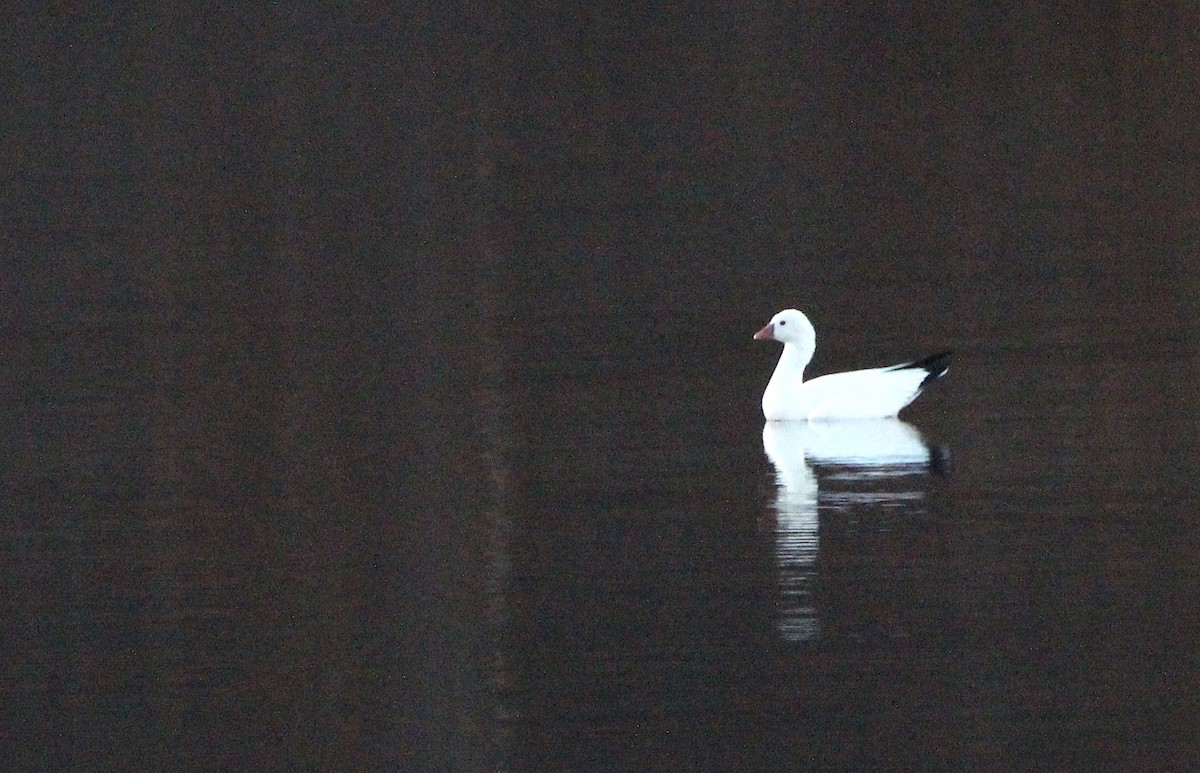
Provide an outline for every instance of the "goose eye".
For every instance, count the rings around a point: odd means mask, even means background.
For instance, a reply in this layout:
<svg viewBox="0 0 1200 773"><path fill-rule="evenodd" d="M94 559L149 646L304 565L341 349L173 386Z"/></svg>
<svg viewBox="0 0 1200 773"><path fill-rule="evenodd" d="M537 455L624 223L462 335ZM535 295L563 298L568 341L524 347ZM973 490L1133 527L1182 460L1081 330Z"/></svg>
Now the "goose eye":
<svg viewBox="0 0 1200 773"><path fill-rule="evenodd" d="M786 325L786 320L779 322L780 326Z"/></svg>

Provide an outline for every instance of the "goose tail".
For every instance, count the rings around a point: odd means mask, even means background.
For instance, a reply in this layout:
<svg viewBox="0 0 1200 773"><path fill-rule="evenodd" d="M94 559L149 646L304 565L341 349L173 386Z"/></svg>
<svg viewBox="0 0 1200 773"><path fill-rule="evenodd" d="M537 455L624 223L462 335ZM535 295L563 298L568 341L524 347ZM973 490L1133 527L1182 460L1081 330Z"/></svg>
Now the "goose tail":
<svg viewBox="0 0 1200 773"><path fill-rule="evenodd" d="M923 388L930 382L946 374L949 368L949 361L953 353L952 351L944 351L919 360L894 366L887 370L897 370L918 369L923 370L928 374L918 388Z"/></svg>

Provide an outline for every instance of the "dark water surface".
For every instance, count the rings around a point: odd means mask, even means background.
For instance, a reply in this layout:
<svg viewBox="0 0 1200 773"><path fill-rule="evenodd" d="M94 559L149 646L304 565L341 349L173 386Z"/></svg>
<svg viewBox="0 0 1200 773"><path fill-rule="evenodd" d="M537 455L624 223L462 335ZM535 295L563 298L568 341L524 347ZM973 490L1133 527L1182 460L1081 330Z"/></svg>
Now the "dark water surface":
<svg viewBox="0 0 1200 773"><path fill-rule="evenodd" d="M1123 5L1056 11L976 5L932 15L897 4L629 15L617 7L488 15L427 8L409 15L368 4L347 16L282 9L219 18L117 10L95 18L21 15L9 23L15 80L6 134L0 377L0 768L7 770L1186 770L1200 765L1200 425L1197 420L1200 200L1196 10L1167 4L1152 16ZM808 311L819 333L814 373L887 364L953 347L953 368L897 422L764 428L758 401L779 352L750 338L776 310L793 305Z"/></svg>

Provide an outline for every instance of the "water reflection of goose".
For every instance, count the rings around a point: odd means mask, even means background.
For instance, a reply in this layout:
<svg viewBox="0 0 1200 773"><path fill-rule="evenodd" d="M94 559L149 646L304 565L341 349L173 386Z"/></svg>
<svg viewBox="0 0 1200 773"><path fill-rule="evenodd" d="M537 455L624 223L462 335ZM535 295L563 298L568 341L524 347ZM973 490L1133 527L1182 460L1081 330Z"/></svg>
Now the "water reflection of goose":
<svg viewBox="0 0 1200 773"><path fill-rule="evenodd" d="M820 627L815 600L819 538L819 505L824 502L867 504L897 504L923 498L923 492L916 484L901 484L903 478L942 469L946 456L945 451L930 448L916 428L895 418L827 423L791 422L766 422L763 431L763 446L776 472L776 496L774 504L776 531L776 558L780 587L779 628L784 638L794 641L811 641L819 637ZM889 482L883 490L855 491L864 482Z"/></svg>

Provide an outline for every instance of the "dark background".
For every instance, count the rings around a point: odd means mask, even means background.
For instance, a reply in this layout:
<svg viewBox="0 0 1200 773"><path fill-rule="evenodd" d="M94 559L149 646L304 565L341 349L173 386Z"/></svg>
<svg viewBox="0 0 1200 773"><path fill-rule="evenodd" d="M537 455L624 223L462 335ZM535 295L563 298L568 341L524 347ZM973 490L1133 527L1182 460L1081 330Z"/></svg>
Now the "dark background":
<svg viewBox="0 0 1200 773"><path fill-rule="evenodd" d="M694 5L666 9L358 5L341 10L66 6L10 11L3 27L3 270L0 274L0 605L0 746L7 769L673 769L1080 766L1116 759L1172 769L1195 755L1198 522L1195 518L1200 111L1200 15L1192 3L963 4L932 11L902 3ZM752 524L768 499L757 402L775 352L750 346L749 336L785 305L806 309L819 330L818 371L886 363L947 346L959 352L950 382L912 410L968 458L964 475L939 501L974 525L936 545L972 577L1013 513L1050 520L1009 546L1047 559L1032 570L1008 552L958 599L925 600L963 626L912 657L835 636L811 661L771 649L768 603L755 580L765 559ZM1078 622L1035 608L1015 634L1001 611L1029 576L1044 584L1034 597L1088 601ZM1089 571L1052 568L1096 548Z"/></svg>

